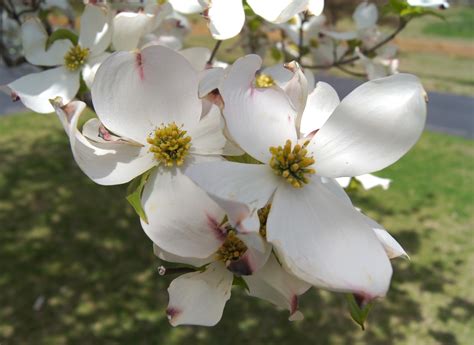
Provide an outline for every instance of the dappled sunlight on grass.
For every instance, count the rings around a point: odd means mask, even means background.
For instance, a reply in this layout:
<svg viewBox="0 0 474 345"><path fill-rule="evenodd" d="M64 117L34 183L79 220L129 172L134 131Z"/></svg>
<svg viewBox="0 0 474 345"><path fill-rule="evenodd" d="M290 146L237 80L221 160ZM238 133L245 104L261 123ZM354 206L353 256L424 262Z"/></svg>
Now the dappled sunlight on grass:
<svg viewBox="0 0 474 345"><path fill-rule="evenodd" d="M392 287L386 299L375 306L369 318L367 330L363 332L350 320L343 295L312 290L300 300L305 321L292 323L287 321L287 314L262 301L247 297L237 287L225 310L223 320L214 328L187 327L173 328L166 321L167 287L171 279L159 277L156 271L158 260L153 256L151 243L141 229L137 218L124 199L125 186L105 187L96 185L83 175L72 158L65 136L55 116L29 115L4 117L0 121L0 290L0 344L314 344L466 344L474 337L472 277L474 262L471 229L473 225L472 192L473 146L471 141L427 133L414 150L398 164L379 174L394 180L391 190L358 191L353 202L388 228L407 250L412 260L395 260Z"/></svg>

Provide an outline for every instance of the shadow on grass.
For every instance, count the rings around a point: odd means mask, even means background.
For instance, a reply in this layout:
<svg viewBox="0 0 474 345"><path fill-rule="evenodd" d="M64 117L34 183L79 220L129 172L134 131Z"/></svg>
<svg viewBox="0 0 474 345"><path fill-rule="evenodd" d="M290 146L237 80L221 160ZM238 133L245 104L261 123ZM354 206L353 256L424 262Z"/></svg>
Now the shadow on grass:
<svg viewBox="0 0 474 345"><path fill-rule="evenodd" d="M99 187L85 177L73 161L64 134L56 128L42 134L35 134L19 146L20 135L9 141L4 141L0 148L0 261L1 265L0 284L0 344L253 344L350 344L360 342L376 345L388 345L398 343L406 337L395 325L400 322L418 324L423 320L419 302L404 290L403 284L423 280L427 287L439 291L445 283L441 271L433 267L410 265L402 260L395 263L393 284L387 299L377 304L370 316L368 328L364 333L350 320L343 296L312 290L301 299L301 309L307 318L302 322L289 323L285 312L276 311L271 305L245 296L242 291L234 290L233 297L226 307L222 321L214 328L187 327L173 328L168 325L164 312L167 302L166 288L170 280L161 278L156 274L157 260L153 257L151 244L141 229L137 218L124 199L125 187ZM414 229L403 229L398 237L414 255L421 246L422 240ZM365 196L358 201L384 215L393 214L394 210L383 208ZM455 345L455 334L431 331L432 339ZM447 309L438 317L452 317ZM454 302L463 305L463 301Z"/></svg>

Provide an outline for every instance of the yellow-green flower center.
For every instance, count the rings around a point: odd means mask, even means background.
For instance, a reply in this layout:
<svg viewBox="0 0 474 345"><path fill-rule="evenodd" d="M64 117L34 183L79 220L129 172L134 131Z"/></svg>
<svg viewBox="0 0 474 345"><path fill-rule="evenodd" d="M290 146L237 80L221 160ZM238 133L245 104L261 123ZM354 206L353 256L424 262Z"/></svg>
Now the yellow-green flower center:
<svg viewBox="0 0 474 345"><path fill-rule="evenodd" d="M234 230L230 230L227 234L227 236L224 242L221 246L217 251L217 255L218 259L228 265L233 261L235 261L241 258L247 250L247 247L243 241L238 238Z"/></svg>
<svg viewBox="0 0 474 345"><path fill-rule="evenodd" d="M272 154L272 157L269 164L276 174L282 177L295 188L300 188L309 182L309 175L314 174L315 170L311 167L315 162L312 156L309 156L306 148L310 141L306 141L302 146L297 143L292 150L292 145L290 140L287 140L284 146L272 147L269 149Z"/></svg>
<svg viewBox="0 0 474 345"><path fill-rule="evenodd" d="M257 211L257 213L259 218L260 224L259 232L262 237L266 239L266 235L267 233L266 229L268 216L271 208L271 204L267 204L267 205Z"/></svg>
<svg viewBox="0 0 474 345"><path fill-rule="evenodd" d="M186 131L179 127L174 122L167 125L168 126L163 125L155 130L146 141L151 145L149 150L154 153L156 160L168 167L172 167L176 164L178 166L182 166L191 146L191 137L187 135Z"/></svg>
<svg viewBox="0 0 474 345"><path fill-rule="evenodd" d="M255 79L255 83L256 87L261 88L267 88L271 87L275 85L275 83L274 79L270 76L266 74L259 74Z"/></svg>
<svg viewBox="0 0 474 345"><path fill-rule="evenodd" d="M88 58L90 53L88 48L83 48L79 45L78 45L71 47L64 57L64 60L66 68L71 71L75 71L84 65Z"/></svg>

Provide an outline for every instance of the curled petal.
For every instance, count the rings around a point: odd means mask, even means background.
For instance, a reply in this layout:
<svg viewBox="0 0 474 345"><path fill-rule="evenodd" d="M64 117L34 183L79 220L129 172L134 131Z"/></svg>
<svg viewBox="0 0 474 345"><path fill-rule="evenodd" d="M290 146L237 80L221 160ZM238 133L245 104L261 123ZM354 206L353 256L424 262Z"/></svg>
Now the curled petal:
<svg viewBox="0 0 474 345"><path fill-rule="evenodd" d="M286 309L290 311L290 320L302 319L303 315L298 310L298 296L306 292L311 286L311 285L297 278L284 270L273 255L270 255L265 265L258 272L253 275L243 277L249 288L248 295L266 300L281 308Z"/></svg>
<svg viewBox="0 0 474 345"><path fill-rule="evenodd" d="M153 155L148 152L146 148L135 145L114 142L106 143L96 143L89 140L77 129L77 124L81 114L86 105L82 102L74 101L62 107L58 100L53 102L56 112L64 126L65 130L69 137L71 149L76 162L83 172L96 183L104 185L113 185L126 183L145 172L156 164L153 158Z"/></svg>
<svg viewBox="0 0 474 345"><path fill-rule="evenodd" d="M204 272L189 273L181 276L173 280L168 289L169 297L169 304L167 310L167 316L172 326L185 325L190 325L213 326L218 323L222 316L225 305L230 298L233 279L233 274L227 270L222 263L213 263L208 266Z"/></svg>
<svg viewBox="0 0 474 345"><path fill-rule="evenodd" d="M408 151L417 141L423 130L426 118L426 93L416 77L408 74L399 74L392 76L367 82L356 89L343 100L326 122L313 138L309 147L312 149L316 159L315 168L319 175L332 177L356 176L380 170L394 163Z"/></svg>
<svg viewBox="0 0 474 345"><path fill-rule="evenodd" d="M409 259L408 255L401 245L379 224L372 219L362 214L367 222L372 228L385 250L388 257L392 259L399 257L404 257Z"/></svg>
<svg viewBox="0 0 474 345"><path fill-rule="evenodd" d="M155 244L153 244L153 250L155 255L162 260L169 262L175 263L179 263L196 267L201 267L213 261L212 257L205 258L201 258L183 257L169 253L160 248Z"/></svg>
<svg viewBox="0 0 474 345"><path fill-rule="evenodd" d="M297 112L295 123L297 132L299 133L301 123L301 119L307 103L308 93L308 82L305 75L301 69L300 65L294 61L289 63L285 64L285 68L289 70L293 73L292 79L285 85L284 90L285 91Z"/></svg>

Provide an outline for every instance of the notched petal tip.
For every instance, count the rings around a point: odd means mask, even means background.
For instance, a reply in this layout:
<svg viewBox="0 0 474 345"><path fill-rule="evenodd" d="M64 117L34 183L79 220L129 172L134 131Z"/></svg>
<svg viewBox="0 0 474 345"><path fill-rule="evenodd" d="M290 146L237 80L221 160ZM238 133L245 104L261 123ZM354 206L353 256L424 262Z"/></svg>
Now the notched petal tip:
<svg viewBox="0 0 474 345"><path fill-rule="evenodd" d="M292 72L295 73L299 70L301 69L301 67L299 63L297 61L293 60L293 61L284 64L283 67Z"/></svg>
<svg viewBox="0 0 474 345"><path fill-rule="evenodd" d="M168 307L166 310L166 314L169 321L172 326L177 326L178 324L177 322L176 324L176 319L182 312L182 311L176 308L172 307Z"/></svg>

